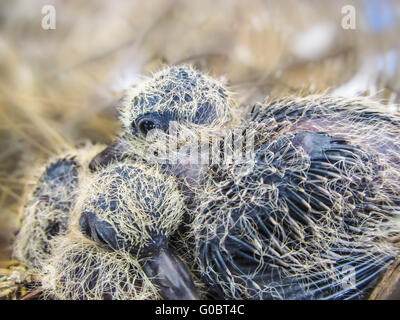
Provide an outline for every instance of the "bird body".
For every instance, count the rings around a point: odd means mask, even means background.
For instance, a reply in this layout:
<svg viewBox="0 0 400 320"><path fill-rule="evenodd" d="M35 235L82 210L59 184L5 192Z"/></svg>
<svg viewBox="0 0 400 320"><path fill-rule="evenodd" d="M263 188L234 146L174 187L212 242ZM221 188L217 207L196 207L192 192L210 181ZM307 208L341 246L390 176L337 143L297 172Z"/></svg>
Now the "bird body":
<svg viewBox="0 0 400 320"><path fill-rule="evenodd" d="M384 271L399 254L400 246L393 241L399 234L400 209L399 166L399 118L395 116L390 117L371 107L376 104L367 100L344 100L321 96L314 96L301 99L279 101L254 109L244 127L254 133L254 166L252 171L241 171L239 167L232 165L227 168L214 167L209 183L198 196L201 200L193 225L197 248L197 255L202 272L209 284L218 286L225 298L248 299L321 299L366 298Z"/></svg>

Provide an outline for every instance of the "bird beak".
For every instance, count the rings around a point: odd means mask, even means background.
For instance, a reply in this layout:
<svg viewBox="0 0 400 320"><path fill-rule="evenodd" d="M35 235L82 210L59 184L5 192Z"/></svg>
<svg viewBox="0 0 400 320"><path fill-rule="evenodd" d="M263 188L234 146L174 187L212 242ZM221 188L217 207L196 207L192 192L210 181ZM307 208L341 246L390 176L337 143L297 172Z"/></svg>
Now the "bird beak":
<svg viewBox="0 0 400 320"><path fill-rule="evenodd" d="M118 139L105 148L105 149L95 156L91 161L89 165L90 170L95 171L97 171L99 168L107 166L110 162L116 161L117 162L123 160L125 156L124 154L124 150L121 137L120 139L119 137Z"/></svg>
<svg viewBox="0 0 400 320"><path fill-rule="evenodd" d="M194 283L188 270L181 260L176 257L169 249L162 249L146 263L143 268L146 273L159 288L159 292L163 299L170 300L198 300L199 298Z"/></svg>

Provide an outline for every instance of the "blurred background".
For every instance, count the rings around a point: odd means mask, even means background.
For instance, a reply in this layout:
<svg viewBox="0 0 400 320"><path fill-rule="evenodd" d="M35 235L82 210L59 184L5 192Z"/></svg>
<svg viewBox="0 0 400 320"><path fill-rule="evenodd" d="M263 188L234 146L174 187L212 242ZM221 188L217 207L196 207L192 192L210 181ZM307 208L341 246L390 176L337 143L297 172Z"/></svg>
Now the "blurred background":
<svg viewBox="0 0 400 320"><path fill-rule="evenodd" d="M108 144L119 129L115 109L126 88L140 81L141 77L170 64L190 63L199 69L223 80L234 91L238 107L243 111L254 102L289 95L304 95L321 92L343 96L374 95L389 112L396 112L399 100L400 80L399 54L400 0L279 0L250 1L228 0L176 1L168 0L130 1L102 0L36 1L0 0L0 261L9 259L13 237L19 223L18 216L23 208L24 192L32 184L36 165L86 140ZM55 29L42 28L48 24L46 5L51 5L55 10Z"/></svg>

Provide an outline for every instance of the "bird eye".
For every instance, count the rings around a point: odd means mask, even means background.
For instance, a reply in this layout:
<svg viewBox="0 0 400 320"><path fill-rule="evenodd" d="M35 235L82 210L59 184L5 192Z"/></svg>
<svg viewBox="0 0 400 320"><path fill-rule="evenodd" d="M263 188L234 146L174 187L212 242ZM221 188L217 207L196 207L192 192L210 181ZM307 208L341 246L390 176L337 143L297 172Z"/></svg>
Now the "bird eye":
<svg viewBox="0 0 400 320"><path fill-rule="evenodd" d="M138 126L139 132L143 134L143 135L147 135L147 133L156 127L155 123L153 121L144 119L138 123Z"/></svg>
<svg viewBox="0 0 400 320"><path fill-rule="evenodd" d="M134 131L134 134L138 134L142 135L146 137L149 132L154 129L158 129L166 132L168 129L168 124L170 120L170 116L168 114L157 112L152 112L143 115L137 118L132 123L132 127Z"/></svg>

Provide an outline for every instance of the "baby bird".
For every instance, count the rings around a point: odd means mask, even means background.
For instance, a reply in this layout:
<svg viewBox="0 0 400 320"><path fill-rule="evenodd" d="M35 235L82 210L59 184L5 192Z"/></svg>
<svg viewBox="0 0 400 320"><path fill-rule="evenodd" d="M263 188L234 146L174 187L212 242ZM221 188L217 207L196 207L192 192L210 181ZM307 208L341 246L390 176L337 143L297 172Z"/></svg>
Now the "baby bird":
<svg viewBox="0 0 400 320"><path fill-rule="evenodd" d="M44 291L43 298L69 299L158 299L162 297L169 299L197 299L197 291L193 283L190 273L183 262L172 253L169 238L180 224L185 209L179 192L176 188L174 178L164 176L154 167L150 168L138 162L133 163L126 160L117 164L111 163L105 168L95 174L89 172L88 164L90 159L101 150L104 146L87 146L51 160L42 174L24 212L22 223L15 243L14 256L41 278Z"/></svg>
<svg viewBox="0 0 400 320"><path fill-rule="evenodd" d="M145 79L136 86L128 90L119 109L119 118L123 128L123 135L90 162L90 169L95 170L113 160L120 160L127 156L153 161L154 152L149 152L149 148L160 139L160 135L151 140L148 135L152 130L170 137L178 132L180 126L188 127L194 130L199 129L218 130L232 125L237 122L238 118L233 111L234 103L231 94L223 84L216 80L195 70L189 65L167 67L155 73L152 77ZM164 145L164 141L159 141L159 147ZM187 133L192 134L189 129Z"/></svg>
<svg viewBox="0 0 400 320"><path fill-rule="evenodd" d="M366 298L384 272L398 254L400 191L398 186L400 171L399 116L384 114L379 104L367 99L340 99L327 96L311 96L304 98L290 98L255 107L245 122L238 126L234 112L227 118L224 112L202 111L203 116L190 109L182 97L180 86L163 86L163 78L155 76L136 90L125 102L121 117L126 134L93 160L92 169L125 157L139 158L151 163L152 158L158 159L193 192L185 195L192 207L197 205L186 222L192 226L190 234L196 241L195 254L203 276L211 287L218 289L222 298L251 299L319 299ZM226 141L234 128L244 132L236 138L246 143L253 141L253 159L247 163L213 163L199 166L196 158L188 157L186 151L194 146L192 138L205 131L213 138L223 136ZM172 167L158 151L158 147L174 139L174 135L168 134L173 122L190 137L174 141L176 164ZM158 90L178 103L167 103L162 99L140 98ZM215 104L219 110L228 110L224 105L231 106L228 96L225 101ZM224 154L231 143L217 144L216 150ZM189 87L189 77L178 77L184 87ZM168 78L175 78L180 72L167 69ZM228 150L231 157L239 156L241 150ZM155 139L147 139L157 129L161 134ZM167 134L167 140L159 139L163 134Z"/></svg>
<svg viewBox="0 0 400 320"><path fill-rule="evenodd" d="M221 297L236 299L338 299L367 298L383 273L400 253L399 237L400 233L400 116L382 113L378 104L366 99L335 99L325 96L313 96L299 99L286 99L255 107L242 129L251 133L254 144L254 155L251 168L238 164L211 167L209 181L197 194L199 204L192 227L196 240L196 255L205 280L220 290Z"/></svg>
<svg viewBox="0 0 400 320"><path fill-rule="evenodd" d="M168 299L197 299L198 295L190 273L183 262L173 254L168 244L170 236L174 233L181 222L184 208L180 193L176 188L174 178L164 176L154 167L150 168L142 164L124 161L117 164L110 164L105 168L92 176L79 187L80 196L71 214L71 226L66 236L60 239L43 277L48 293L62 299L102 299L106 298L121 299L163 298Z"/></svg>
<svg viewBox="0 0 400 320"><path fill-rule="evenodd" d="M33 271L40 271L46 263L47 259L51 256L53 240L58 236L66 234L68 228L70 212L76 201L77 196L76 191L81 177L89 171L87 168L89 162L104 146L98 146L86 145L80 149L74 150L49 161L46 167L37 171L43 171L32 194L26 203L28 203L23 212L22 223L15 241L13 255L26 266Z"/></svg>

